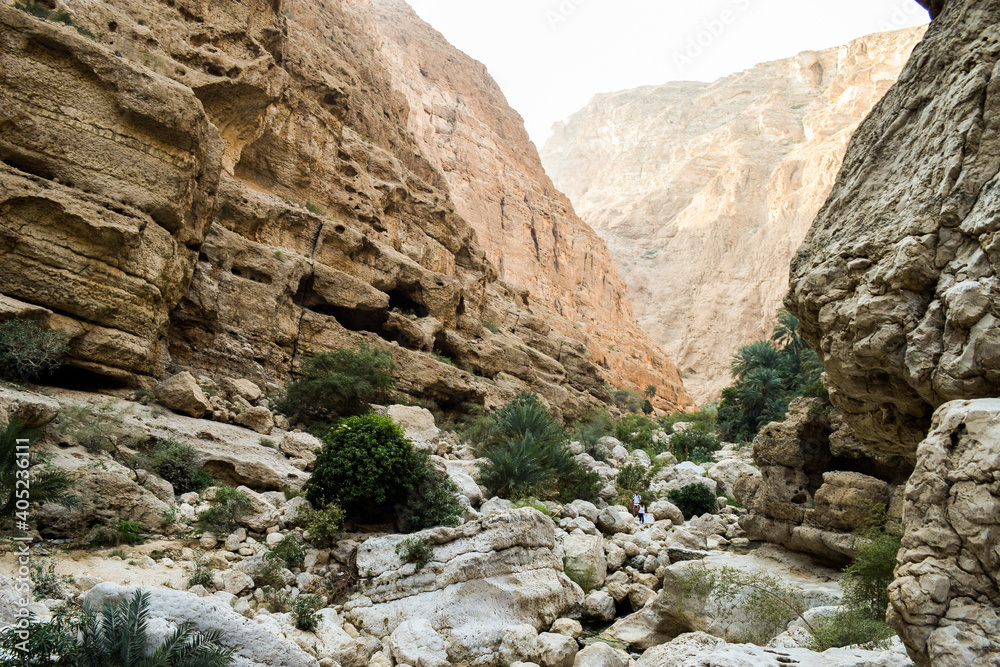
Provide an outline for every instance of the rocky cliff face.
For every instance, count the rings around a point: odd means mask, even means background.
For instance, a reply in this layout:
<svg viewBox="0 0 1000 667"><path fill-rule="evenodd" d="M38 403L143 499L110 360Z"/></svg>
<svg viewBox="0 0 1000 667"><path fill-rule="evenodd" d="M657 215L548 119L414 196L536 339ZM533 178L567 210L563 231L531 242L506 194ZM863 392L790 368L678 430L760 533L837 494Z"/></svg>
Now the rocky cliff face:
<svg viewBox="0 0 1000 667"><path fill-rule="evenodd" d="M556 185L569 196L579 214L605 238L622 270L641 325L655 336L681 368L691 394L701 402L714 398L729 381L729 359L739 346L761 338L769 332L787 285L789 261L831 188L852 131L895 80L923 29L913 29L861 38L841 48L801 53L797 57L762 64L710 84L683 82L600 95L565 124L557 125L541 156Z"/></svg>
<svg viewBox="0 0 1000 667"><path fill-rule="evenodd" d="M898 631L917 667L995 663L1000 655L996 632L999 604L996 576L998 546L995 426L1000 415L997 403L999 334L997 302L998 174L1000 139L996 124L1000 105L995 76L1000 60L1000 2L985 0L927 2L937 15L894 87L858 128L849 146L838 181L793 262L787 306L801 319L803 336L823 355L831 398L870 453L905 456L917 465L904 490L903 542L891 591L890 623Z"/></svg>
<svg viewBox="0 0 1000 667"><path fill-rule="evenodd" d="M607 396L603 376L613 384L658 385L663 408L689 403L674 367L638 330L606 250L552 188L533 154L519 155L520 122L480 65L454 50L400 2L270 2L110 1L69 6L72 26L42 19L1 4L0 69L4 74L0 116L0 288L3 314L34 316L71 335L72 365L134 384L179 368L280 383L307 353L365 342L392 350L400 372L399 390L454 408L465 402L495 404L519 389L533 388L568 416ZM482 144L446 139L484 135Z"/></svg>

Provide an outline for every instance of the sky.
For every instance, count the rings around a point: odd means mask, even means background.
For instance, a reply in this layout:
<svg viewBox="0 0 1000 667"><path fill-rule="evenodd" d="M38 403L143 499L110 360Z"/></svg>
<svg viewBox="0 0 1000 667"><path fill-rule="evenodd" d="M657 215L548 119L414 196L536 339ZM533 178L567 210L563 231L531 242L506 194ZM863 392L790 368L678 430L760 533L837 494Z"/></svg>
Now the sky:
<svg viewBox="0 0 1000 667"><path fill-rule="evenodd" d="M408 0L418 14L458 48L486 65L511 104L523 117L531 138L540 149L554 122L568 118L595 94L679 80L711 81L761 62L789 57L800 52L838 46L866 34L926 24L928 13L913 0L732 0L475 0Z"/></svg>

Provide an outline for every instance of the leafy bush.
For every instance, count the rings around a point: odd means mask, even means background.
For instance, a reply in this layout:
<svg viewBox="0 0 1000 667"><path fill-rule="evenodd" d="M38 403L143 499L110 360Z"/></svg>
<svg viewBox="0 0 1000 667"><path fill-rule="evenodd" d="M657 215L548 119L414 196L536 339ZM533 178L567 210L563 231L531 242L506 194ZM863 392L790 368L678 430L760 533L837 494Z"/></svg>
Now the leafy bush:
<svg viewBox="0 0 1000 667"><path fill-rule="evenodd" d="M711 453L717 451L721 448L721 443L715 434L699 430L692 427L685 431L673 434L670 440L669 447L674 456L680 461L688 460L697 463L701 463L711 460Z"/></svg>
<svg viewBox="0 0 1000 667"><path fill-rule="evenodd" d="M80 656L74 664L78 667L104 667L108 665L119 665L127 667L139 667L143 665L156 665L164 667L227 667L233 663L232 652L219 644L222 635L214 631L200 633L189 624L182 624L151 652L144 648L148 645L147 629L150 593L141 590L117 604L107 602L100 612L87 608L79 622L80 640Z"/></svg>
<svg viewBox="0 0 1000 667"><path fill-rule="evenodd" d="M263 595L263 603L266 609L272 613L286 613L289 609L291 598L291 593L286 591L282 588L271 585L266 585L261 588Z"/></svg>
<svg viewBox="0 0 1000 667"><path fill-rule="evenodd" d="M895 633L884 620L872 618L862 610L846 607L831 616L826 617L816 622L812 634L812 640L808 647L813 650L819 652L832 648L856 645L869 650L883 650L888 648L891 639L895 637Z"/></svg>
<svg viewBox="0 0 1000 667"><path fill-rule="evenodd" d="M0 631L0 667L50 667L54 665L76 666L80 648L77 642L76 623L65 610L58 608L51 621L38 621L33 617L29 619L27 627L22 629L28 633L26 638L19 636L19 628L15 625L9 625Z"/></svg>
<svg viewBox="0 0 1000 667"><path fill-rule="evenodd" d="M422 480L413 491L407 506L409 514L405 521L406 532L414 532L436 526L457 526L461 524L461 516L465 508L458 498L459 490L456 484L445 474L434 467L426 454L420 453L420 465L415 473L418 479Z"/></svg>
<svg viewBox="0 0 1000 667"><path fill-rule="evenodd" d="M419 537L403 539L396 547L396 553L404 563L414 563L417 571L424 567L431 559L433 555L433 547L431 543L427 538Z"/></svg>
<svg viewBox="0 0 1000 667"><path fill-rule="evenodd" d="M213 571L205 563L197 563L188 580L189 586L201 585L206 588L212 587L214 579Z"/></svg>
<svg viewBox="0 0 1000 667"><path fill-rule="evenodd" d="M277 590L283 589L285 585L285 581L282 573L283 565L278 559L266 559L266 563L253 577L255 586L262 588L271 588Z"/></svg>
<svg viewBox="0 0 1000 667"><path fill-rule="evenodd" d="M484 322L484 327L494 334L498 334L500 331L500 329L496 322L490 321Z"/></svg>
<svg viewBox="0 0 1000 667"><path fill-rule="evenodd" d="M132 546L144 543L147 537L144 527L141 523L130 521L121 521L111 526L103 526L96 529L91 538L91 544L95 546L118 546L124 544Z"/></svg>
<svg viewBox="0 0 1000 667"><path fill-rule="evenodd" d="M39 324L31 320L15 319L0 323L0 374L5 380L27 382L58 369L68 349L68 337L61 332L43 329Z"/></svg>
<svg viewBox="0 0 1000 667"><path fill-rule="evenodd" d="M620 468L614 482L619 495L619 501L627 507L632 507L632 498L634 494L644 495L648 493L650 478L649 470L636 463L629 463Z"/></svg>
<svg viewBox="0 0 1000 667"><path fill-rule="evenodd" d="M66 597L62 585L71 581L68 577L61 577L55 573L55 563L33 559L29 565L30 578L32 583L32 592L36 599L61 599Z"/></svg>
<svg viewBox="0 0 1000 667"><path fill-rule="evenodd" d="M656 422L646 416L638 414L630 414L624 416L616 426L614 436L630 449L644 449L653 445L652 434L657 428Z"/></svg>
<svg viewBox="0 0 1000 667"><path fill-rule="evenodd" d="M214 496L209 502L210 508L199 514L198 521L202 527L218 535L229 534L238 527L238 521L247 515L253 508L253 503L249 496L243 492L231 487L219 487L216 491Z"/></svg>
<svg viewBox="0 0 1000 667"><path fill-rule="evenodd" d="M38 434L27 428L18 419L10 419L0 432L0 525L23 511L23 518L27 520L28 503L56 502L69 507L75 506L75 499L67 493L73 487L73 477L65 471L50 464L49 458L31 450L30 446L37 441ZM27 470L30 487L30 496L24 488L17 489L18 472L23 470L18 460L27 462ZM28 458L19 457L18 439L29 440Z"/></svg>
<svg viewBox="0 0 1000 667"><path fill-rule="evenodd" d="M583 420L574 423L570 436L570 440L578 441L586 453L598 460L606 460L609 454L608 449L599 443L602 438L615 433L615 423L605 410L593 412Z"/></svg>
<svg viewBox="0 0 1000 667"><path fill-rule="evenodd" d="M669 499L682 513L686 520L708 513L717 513L717 500L710 488L702 484L694 483L667 493Z"/></svg>
<svg viewBox="0 0 1000 667"><path fill-rule="evenodd" d="M278 408L290 417L310 424L334 419L340 417L364 414L370 411L369 403L383 402L388 399L396 382L389 372L395 367L389 352L362 346L356 351L345 349L317 354L303 361L300 377L287 384L285 396L278 402Z"/></svg>
<svg viewBox="0 0 1000 667"><path fill-rule="evenodd" d="M291 612L296 628L303 631L313 631L317 628L319 619L316 613L322 606L322 599L317 595L300 595L294 598L291 607Z"/></svg>
<svg viewBox="0 0 1000 667"><path fill-rule="evenodd" d="M395 504L403 502L419 482L414 473L419 463L418 455L399 427L391 418L374 415L350 417L329 430L322 438L324 444L317 458L314 471L304 487L307 499L317 507L324 507L331 503L336 503L347 511L348 515L370 515L373 511L390 509Z"/></svg>
<svg viewBox="0 0 1000 667"><path fill-rule="evenodd" d="M344 519L344 512L334 503L320 509L306 508L300 508L298 512L300 526L309 533L309 542L318 547L330 546L340 532Z"/></svg>
<svg viewBox="0 0 1000 667"><path fill-rule="evenodd" d="M200 491L214 483L213 478L196 463L197 453L193 447L170 439L154 439L139 456L138 466L158 475L173 486L175 494L181 494L193 491Z"/></svg>
<svg viewBox="0 0 1000 667"><path fill-rule="evenodd" d="M305 558L305 550L299 543L293 534L289 534L271 548L265 557L281 563L291 571L302 566Z"/></svg>
<svg viewBox="0 0 1000 667"><path fill-rule="evenodd" d="M619 389L612 392L611 400L614 406L632 413L638 413L641 408L643 400L640 394L633 389Z"/></svg>

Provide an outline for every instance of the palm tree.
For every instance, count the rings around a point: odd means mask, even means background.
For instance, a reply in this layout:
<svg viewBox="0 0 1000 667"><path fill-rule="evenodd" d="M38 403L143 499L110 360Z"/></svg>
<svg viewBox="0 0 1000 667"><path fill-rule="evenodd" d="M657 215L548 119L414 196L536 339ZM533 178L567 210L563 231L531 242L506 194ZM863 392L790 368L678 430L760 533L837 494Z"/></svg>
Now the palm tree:
<svg viewBox="0 0 1000 667"><path fill-rule="evenodd" d="M784 308L778 311L777 321L772 333L771 340L785 348L790 348L797 357L803 349L807 347L805 341L798 335L797 330L799 323L798 319Z"/></svg>
<svg viewBox="0 0 1000 667"><path fill-rule="evenodd" d="M780 373L776 370L771 368L754 368L748 372L737 386L737 394L744 416L752 417L751 422L756 422L761 415L769 411L776 411L777 407L774 401L784 399L785 389Z"/></svg>
<svg viewBox="0 0 1000 667"><path fill-rule="evenodd" d="M643 393L644 397L648 399L654 398L657 392L657 389L655 385L649 384L645 389Z"/></svg>
<svg viewBox="0 0 1000 667"><path fill-rule="evenodd" d="M731 363L731 372L734 378L741 379L751 371L757 369L778 369L782 363L782 357L778 349L769 341L758 341L742 347L733 357Z"/></svg>
<svg viewBox="0 0 1000 667"><path fill-rule="evenodd" d="M150 593L141 590L117 604L106 602L101 611L97 612L90 608L85 609L79 628L82 641L76 667L227 667L233 663L232 652L219 644L220 635L217 631L199 632L189 623L182 624L148 656L146 651Z"/></svg>
<svg viewBox="0 0 1000 667"><path fill-rule="evenodd" d="M28 428L16 418L12 418L0 432L0 523L14 516L17 507L16 486L17 473L20 468L19 460L25 460L19 456L18 440L26 441L31 445L37 442L40 434ZM76 504L75 499L66 493L73 483L71 474L47 464L47 458L29 449L27 456L27 465L30 472L30 499L32 503L55 502L71 507Z"/></svg>

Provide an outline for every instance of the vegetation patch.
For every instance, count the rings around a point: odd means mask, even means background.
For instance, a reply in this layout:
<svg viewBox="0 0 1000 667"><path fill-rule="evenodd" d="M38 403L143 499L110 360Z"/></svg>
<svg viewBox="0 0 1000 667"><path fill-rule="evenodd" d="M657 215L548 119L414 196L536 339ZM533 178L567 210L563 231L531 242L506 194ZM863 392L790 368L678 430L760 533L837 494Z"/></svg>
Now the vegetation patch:
<svg viewBox="0 0 1000 667"><path fill-rule="evenodd" d="M0 377L10 382L28 382L53 372L61 365L68 348L68 338L64 333L52 330L45 330L36 321L23 319L14 319L0 323Z"/></svg>
<svg viewBox="0 0 1000 667"><path fill-rule="evenodd" d="M685 520L708 513L713 514L717 512L717 499L708 486L699 483L695 483L668 492L667 497L684 515Z"/></svg>
<svg viewBox="0 0 1000 667"><path fill-rule="evenodd" d="M238 528L238 522L249 514L253 508L253 502L247 494L234 488L228 487L220 487L216 489L214 497L209 501L210 508L198 514L198 521L201 527L218 535L227 535Z"/></svg>
<svg viewBox="0 0 1000 667"><path fill-rule="evenodd" d="M425 566L429 563L433 555L433 546L429 539L421 537L413 537L405 539L398 544L395 550L397 554L404 563L413 563L417 571L421 570Z"/></svg>

